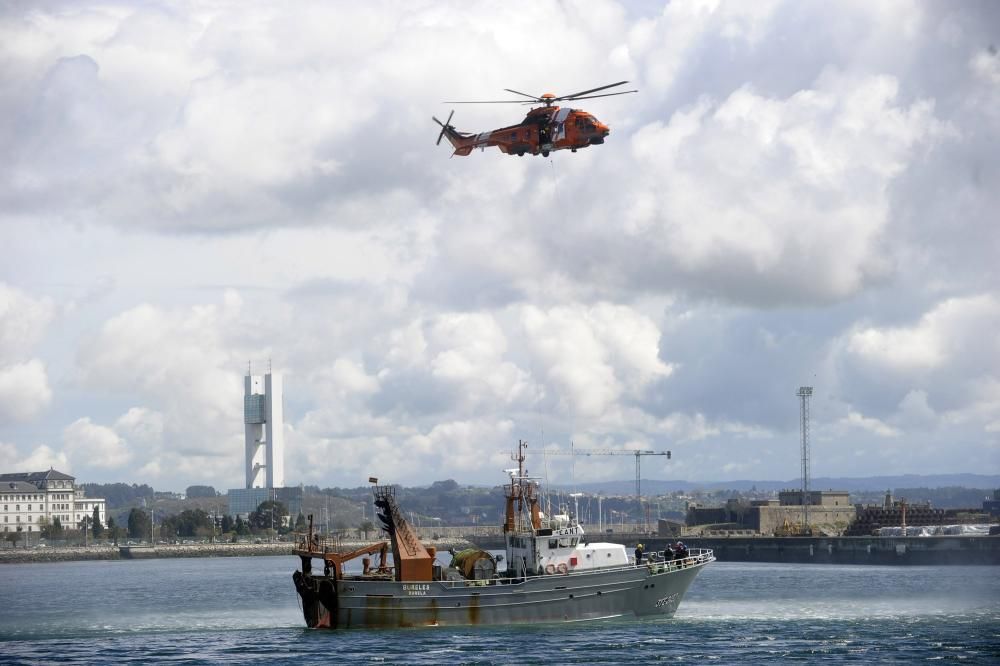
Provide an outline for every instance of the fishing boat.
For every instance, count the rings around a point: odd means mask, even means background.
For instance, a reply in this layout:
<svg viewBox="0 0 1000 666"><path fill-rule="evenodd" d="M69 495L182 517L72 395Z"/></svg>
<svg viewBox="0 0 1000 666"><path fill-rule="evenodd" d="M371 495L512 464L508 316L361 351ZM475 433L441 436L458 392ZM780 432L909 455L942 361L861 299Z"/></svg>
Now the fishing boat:
<svg viewBox="0 0 1000 666"><path fill-rule="evenodd" d="M474 548L452 553L447 564L442 564L434 547L424 545L396 502L395 487L371 479L378 516L389 539L346 551L314 533L310 515L308 533L301 536L295 551L302 565L293 575L307 627L332 629L434 626L497 625L524 623L562 623L624 617L672 617L696 575L715 558L711 550L694 549L671 556L669 552L631 555L624 545L590 539L577 517L567 509L551 517L541 511L538 484L525 473L524 442L518 443L517 468L509 470L510 482L505 488L504 556ZM362 557L361 573L345 571L345 563ZM322 574L312 568L318 559Z"/></svg>

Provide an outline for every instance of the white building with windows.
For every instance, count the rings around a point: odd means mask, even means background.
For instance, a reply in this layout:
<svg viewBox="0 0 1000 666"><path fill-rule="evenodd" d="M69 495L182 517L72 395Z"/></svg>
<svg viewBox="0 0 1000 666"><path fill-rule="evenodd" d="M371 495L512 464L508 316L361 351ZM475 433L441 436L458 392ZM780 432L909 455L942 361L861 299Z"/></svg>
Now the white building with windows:
<svg viewBox="0 0 1000 666"><path fill-rule="evenodd" d="M101 498L86 498L83 490L75 487L75 477L51 469L43 472L0 473L0 533L13 532L38 533L45 524L52 524L57 516L64 529L77 529L84 518L92 518L96 506L102 526L107 524L106 500Z"/></svg>

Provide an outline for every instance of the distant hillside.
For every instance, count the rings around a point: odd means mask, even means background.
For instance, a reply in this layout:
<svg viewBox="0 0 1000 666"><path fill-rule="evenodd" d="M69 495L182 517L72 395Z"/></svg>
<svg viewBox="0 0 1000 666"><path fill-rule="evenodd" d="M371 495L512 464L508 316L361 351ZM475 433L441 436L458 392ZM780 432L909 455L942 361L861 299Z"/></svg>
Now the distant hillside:
<svg viewBox="0 0 1000 666"><path fill-rule="evenodd" d="M860 477L814 477L809 486L814 489L827 489L846 490L851 492L892 490L898 488L934 488L959 487L984 489L984 494L1000 487L1000 475L964 474L907 475ZM755 488L759 491L794 489L800 487L800 480L797 478L785 481L765 480L743 480L698 482L679 480L641 480L642 495L655 495L678 491L701 490L705 491L724 490L748 491ZM635 481L607 481L554 486L562 489L613 495L629 495L635 492Z"/></svg>

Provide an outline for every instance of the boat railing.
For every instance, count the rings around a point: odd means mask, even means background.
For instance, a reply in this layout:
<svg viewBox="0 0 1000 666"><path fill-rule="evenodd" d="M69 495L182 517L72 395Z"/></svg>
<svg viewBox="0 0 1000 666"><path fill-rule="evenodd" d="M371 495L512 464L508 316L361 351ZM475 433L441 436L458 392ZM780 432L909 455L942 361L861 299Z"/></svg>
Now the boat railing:
<svg viewBox="0 0 1000 666"><path fill-rule="evenodd" d="M634 566L645 566L653 573L658 573L689 568L695 566L706 564L715 560L714 554L711 549L689 549L686 557L668 560L663 557L647 559L643 562Z"/></svg>
<svg viewBox="0 0 1000 666"><path fill-rule="evenodd" d="M340 555L354 551L366 545L371 546L378 545L374 542L358 541L351 539L345 539L339 536L325 536L313 532L311 536L308 532L296 532L294 536L295 552L300 555L310 555L316 558L321 558L325 555Z"/></svg>
<svg viewBox="0 0 1000 666"><path fill-rule="evenodd" d="M643 554L643 565L651 561L662 562L680 561L693 559L699 561L706 557L710 557L714 558L712 549L693 548L687 550L686 555L682 558L678 558L673 554L668 558L665 551L653 551Z"/></svg>
<svg viewBox="0 0 1000 666"><path fill-rule="evenodd" d="M346 540L340 537L334 536L323 536L313 532L310 539L310 534L301 532L294 535L295 538L296 550L303 554L308 553L317 558L321 557L325 554L335 554L349 551L353 549L357 542Z"/></svg>
<svg viewBox="0 0 1000 666"><path fill-rule="evenodd" d="M683 570L710 563L716 559L711 549L689 549L687 558L658 561L645 561L638 564L632 563L625 566L574 570L564 573L535 575L514 579L519 582L523 580L530 580L542 578L557 579L562 576L596 573L602 574L646 568L650 573L657 574ZM478 587L501 584L499 578L480 580L460 580L438 581L447 588Z"/></svg>

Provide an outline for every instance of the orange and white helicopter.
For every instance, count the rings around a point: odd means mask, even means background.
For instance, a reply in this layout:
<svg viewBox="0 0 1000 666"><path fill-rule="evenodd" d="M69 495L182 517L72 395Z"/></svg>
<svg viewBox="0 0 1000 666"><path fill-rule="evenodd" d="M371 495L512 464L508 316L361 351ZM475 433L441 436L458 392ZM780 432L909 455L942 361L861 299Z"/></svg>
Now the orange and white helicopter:
<svg viewBox="0 0 1000 666"><path fill-rule="evenodd" d="M593 95L592 93L627 84L627 80L568 95L558 96L549 93L535 96L509 89L504 90L531 100L462 101L444 102L458 104L501 104L505 103L543 105L531 109L519 124L476 134L459 132L450 124L454 111L449 114L448 119L444 122L432 117L442 128L437 140L438 145L445 136L455 149L453 155L468 156L474 148L498 147L503 153L521 156L526 154L548 156L551 151L568 149L574 152L587 146L603 144L610 131L609 127L599 121L591 114L583 110L553 106L557 102L621 95L638 92L633 90Z"/></svg>

